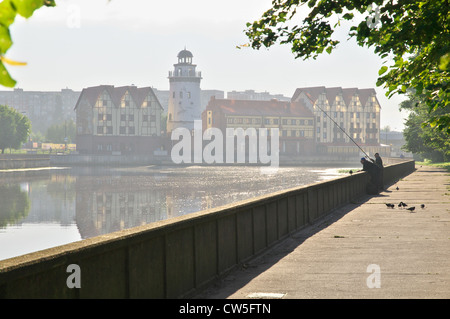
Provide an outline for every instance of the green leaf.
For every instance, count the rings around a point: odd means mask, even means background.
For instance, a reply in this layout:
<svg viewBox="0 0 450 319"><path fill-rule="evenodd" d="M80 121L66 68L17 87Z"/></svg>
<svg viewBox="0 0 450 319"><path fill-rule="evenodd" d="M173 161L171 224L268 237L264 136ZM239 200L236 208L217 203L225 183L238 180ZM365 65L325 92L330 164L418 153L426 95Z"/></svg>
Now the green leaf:
<svg viewBox="0 0 450 319"><path fill-rule="evenodd" d="M343 18L347 20L349 20L353 18L355 16L351 13L347 13L343 15Z"/></svg>
<svg viewBox="0 0 450 319"><path fill-rule="evenodd" d="M44 5L45 0L10 0L16 9L18 14L19 14L24 17L27 18L31 17L34 11Z"/></svg>
<svg viewBox="0 0 450 319"><path fill-rule="evenodd" d="M16 16L16 12L11 3L9 0L4 0L4 1L0 3L0 24L6 27L8 27L13 23Z"/></svg>
<svg viewBox="0 0 450 319"><path fill-rule="evenodd" d="M388 67L386 66L382 66L378 73L378 75L382 75L384 73L388 70Z"/></svg>
<svg viewBox="0 0 450 319"><path fill-rule="evenodd" d="M2 25L0 25L0 55L4 55L9 48L11 47L12 43L11 36L10 38L10 33L8 28Z"/></svg>
<svg viewBox="0 0 450 319"><path fill-rule="evenodd" d="M16 83L17 82L13 79L11 77L9 73L4 66L3 63L0 62L0 85L2 85L6 87L14 87Z"/></svg>

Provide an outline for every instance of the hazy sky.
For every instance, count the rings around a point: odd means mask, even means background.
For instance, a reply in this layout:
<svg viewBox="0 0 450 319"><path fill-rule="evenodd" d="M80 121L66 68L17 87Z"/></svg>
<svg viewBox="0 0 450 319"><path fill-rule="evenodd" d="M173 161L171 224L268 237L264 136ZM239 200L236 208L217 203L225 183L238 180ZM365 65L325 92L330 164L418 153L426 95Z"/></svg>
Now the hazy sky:
<svg viewBox="0 0 450 319"><path fill-rule="evenodd" d="M168 73L176 62L178 52L185 48L194 54L193 62L202 73L201 88L226 91L252 89L258 92L266 91L291 97L297 88L308 86L375 88L382 107L381 116L381 127L388 125L393 129L402 130L406 113L398 111L398 104L405 98L400 96L389 99L385 98L385 90L376 86L377 75L382 62L371 50L357 46L354 39L347 41L346 29L338 32L337 38L342 41L338 49L315 60L306 61L295 59L288 46L276 46L269 49L254 50L250 48L236 49L237 45L248 43L245 33L246 23L258 19L264 11L271 6L271 0L163 0L56 0L57 7L40 9L28 20L18 17L10 30L14 44L7 54L10 59L28 62L27 66L18 67L8 66L8 70L18 82L17 87L27 90L58 91L65 87L76 90L100 84L150 86L162 90L169 90Z"/></svg>

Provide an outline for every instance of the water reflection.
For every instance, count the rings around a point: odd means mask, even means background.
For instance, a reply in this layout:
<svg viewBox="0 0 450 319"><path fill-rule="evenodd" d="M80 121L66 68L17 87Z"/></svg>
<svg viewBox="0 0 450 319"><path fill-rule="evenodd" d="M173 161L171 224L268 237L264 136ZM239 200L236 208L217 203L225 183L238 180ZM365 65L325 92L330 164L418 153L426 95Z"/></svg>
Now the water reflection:
<svg viewBox="0 0 450 319"><path fill-rule="evenodd" d="M6 183L0 179L0 260L16 255L116 231L175 217L273 192L319 181L325 170L308 167L281 167L277 174L269 175L261 174L258 167L193 167L153 167L110 169L88 168L74 168L63 171L59 170L40 177L9 179ZM41 244L37 247L30 244L38 238L49 237L45 244ZM12 245L10 253L5 251L6 244ZM59 227L60 232L55 233L55 227Z"/></svg>
<svg viewBox="0 0 450 319"><path fill-rule="evenodd" d="M12 225L25 218L29 214L30 206L30 201L28 197L27 191L22 189L20 185L0 185L0 228L6 227L8 225Z"/></svg>

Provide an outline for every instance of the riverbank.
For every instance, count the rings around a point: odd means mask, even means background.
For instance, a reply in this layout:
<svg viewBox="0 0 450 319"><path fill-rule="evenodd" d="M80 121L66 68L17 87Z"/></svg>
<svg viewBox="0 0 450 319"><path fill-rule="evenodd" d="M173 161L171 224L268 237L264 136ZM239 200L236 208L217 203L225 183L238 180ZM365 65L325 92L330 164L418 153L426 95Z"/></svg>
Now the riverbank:
<svg viewBox="0 0 450 319"><path fill-rule="evenodd" d="M0 170L22 169L27 168L35 168L46 167L50 166L50 155L25 154L0 154Z"/></svg>
<svg viewBox="0 0 450 319"><path fill-rule="evenodd" d="M91 155L72 154L68 155L50 155L50 164L53 166L95 166L147 166L151 165L170 166L209 166L213 167L230 166L293 166L297 165L312 166L344 166L354 165L359 166L360 156L346 157L340 156L318 155L308 156L310 155L292 156L280 156L278 163L270 163L265 164L259 163L239 163L235 162L231 163L214 164L200 163L185 163L177 164L173 162L170 156L134 155ZM386 164L392 164L411 159L390 158L392 159L385 158Z"/></svg>

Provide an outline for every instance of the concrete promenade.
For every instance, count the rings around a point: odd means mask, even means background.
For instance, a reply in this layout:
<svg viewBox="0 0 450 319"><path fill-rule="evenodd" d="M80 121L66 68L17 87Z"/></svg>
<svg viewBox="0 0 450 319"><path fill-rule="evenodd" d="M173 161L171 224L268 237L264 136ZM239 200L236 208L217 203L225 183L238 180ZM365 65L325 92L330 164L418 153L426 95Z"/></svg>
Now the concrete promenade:
<svg viewBox="0 0 450 319"><path fill-rule="evenodd" d="M450 299L450 174L442 169L416 165L417 170L389 187L377 196L367 196L336 210L313 225L306 227L230 274L196 298L223 299L277 298L290 299L327 298L392 299L414 298L423 299ZM402 200L408 207L415 206L414 213L396 206ZM395 209L388 208L385 203L395 203ZM425 204L425 208L421 209L420 204Z"/></svg>

